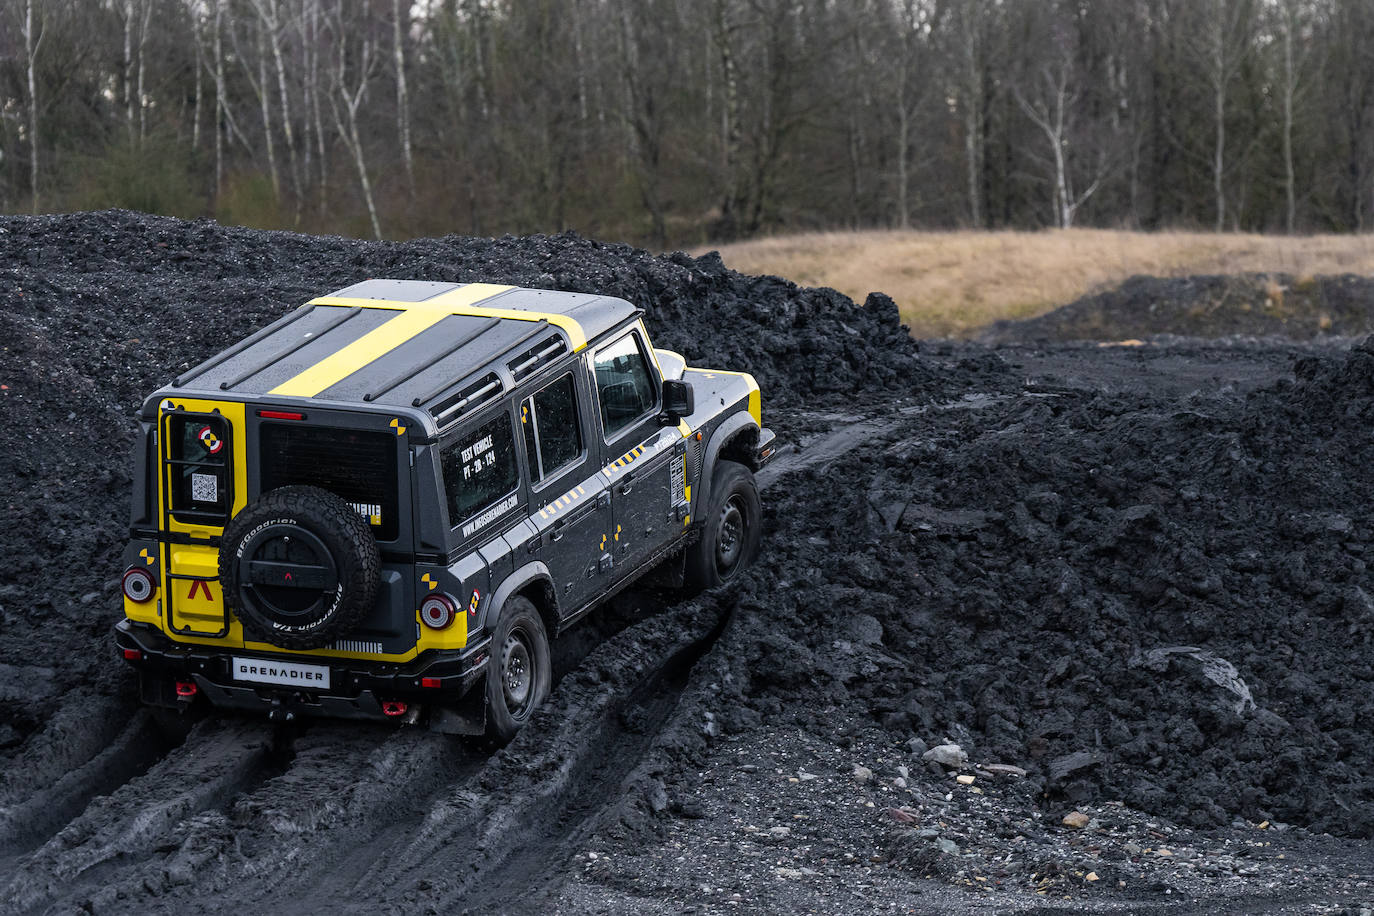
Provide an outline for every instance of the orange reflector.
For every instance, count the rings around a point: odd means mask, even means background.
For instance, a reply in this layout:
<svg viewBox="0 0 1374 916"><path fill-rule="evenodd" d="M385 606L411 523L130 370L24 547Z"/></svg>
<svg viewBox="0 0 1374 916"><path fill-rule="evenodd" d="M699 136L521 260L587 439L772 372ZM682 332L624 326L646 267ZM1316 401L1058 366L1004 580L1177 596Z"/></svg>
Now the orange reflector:
<svg viewBox="0 0 1374 916"><path fill-rule="evenodd" d="M437 689L442 686L440 679L435 677L423 677L421 680L421 684L422 688Z"/></svg>
<svg viewBox="0 0 1374 916"><path fill-rule="evenodd" d="M127 648L123 650L123 656L125 660L132 661L139 661L142 657L142 652L138 649L133 649Z"/></svg>

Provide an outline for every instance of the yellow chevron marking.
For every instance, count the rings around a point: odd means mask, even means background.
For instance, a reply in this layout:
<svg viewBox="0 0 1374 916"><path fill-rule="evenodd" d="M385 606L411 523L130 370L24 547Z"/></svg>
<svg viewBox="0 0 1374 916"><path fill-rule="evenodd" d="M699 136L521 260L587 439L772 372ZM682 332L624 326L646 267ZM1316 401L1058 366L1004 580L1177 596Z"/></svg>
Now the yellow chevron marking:
<svg viewBox="0 0 1374 916"><path fill-rule="evenodd" d="M434 307L429 303L394 303L381 300L316 299L313 304L347 304L351 306L392 309L399 312L396 316L273 389L269 394L313 397L436 324L449 314L468 314L467 311L454 311L512 288L491 284L468 284L443 297L449 301L449 307L442 309Z"/></svg>
<svg viewBox="0 0 1374 916"><path fill-rule="evenodd" d="M585 495L585 491L583 485L578 485L576 488L577 493L580 495Z"/></svg>
<svg viewBox="0 0 1374 916"><path fill-rule="evenodd" d="M603 533L600 543L599 549L604 551L606 544L607 539L607 535Z"/></svg>
<svg viewBox="0 0 1374 916"><path fill-rule="evenodd" d="M615 534L614 538L617 543L620 539L620 536L623 529L620 525L617 525Z"/></svg>

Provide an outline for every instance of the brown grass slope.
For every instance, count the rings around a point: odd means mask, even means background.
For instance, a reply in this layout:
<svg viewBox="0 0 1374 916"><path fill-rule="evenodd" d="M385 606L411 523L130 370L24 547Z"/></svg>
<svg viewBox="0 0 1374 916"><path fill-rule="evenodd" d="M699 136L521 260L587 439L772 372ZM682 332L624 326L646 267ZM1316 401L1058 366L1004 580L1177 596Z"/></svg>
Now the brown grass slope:
<svg viewBox="0 0 1374 916"><path fill-rule="evenodd" d="M861 302L869 291L883 291L897 301L903 320L917 337L967 337L998 319L1021 319L1039 315L1089 294L1112 288L1134 275L1175 277L1205 274L1281 273L1300 278L1331 274L1374 274L1374 236L1338 235L1290 237L1182 232L1145 233L1109 230L1077 229L1036 232L963 232L874 231L812 233L760 239L718 247L727 266L748 274L775 274L806 286L830 286Z"/></svg>

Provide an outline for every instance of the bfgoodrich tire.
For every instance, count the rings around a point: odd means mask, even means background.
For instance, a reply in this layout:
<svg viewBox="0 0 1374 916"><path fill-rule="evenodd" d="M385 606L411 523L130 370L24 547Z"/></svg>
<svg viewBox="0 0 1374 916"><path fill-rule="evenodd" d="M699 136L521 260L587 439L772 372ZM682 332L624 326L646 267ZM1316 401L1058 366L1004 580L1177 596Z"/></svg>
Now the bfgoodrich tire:
<svg viewBox="0 0 1374 916"><path fill-rule="evenodd" d="M688 549L684 573L684 586L691 594L730 582L750 565L756 556L761 536L761 505L754 476L748 468L737 462L721 459L713 472L708 506L700 519L702 530L699 540Z"/></svg>
<svg viewBox="0 0 1374 916"><path fill-rule="evenodd" d="M551 660L547 635L542 619L533 604L521 595L506 600L493 632L486 685L488 705L487 732L489 739L502 744L508 742L529 720L539 705L548 695L551 682Z"/></svg>
<svg viewBox="0 0 1374 916"><path fill-rule="evenodd" d="M336 494L312 486L291 486L270 491L244 508L226 527L220 550L219 574L226 603L238 618L246 638L289 649L323 648L355 627L371 611L377 596L381 563L378 547L367 522Z"/></svg>

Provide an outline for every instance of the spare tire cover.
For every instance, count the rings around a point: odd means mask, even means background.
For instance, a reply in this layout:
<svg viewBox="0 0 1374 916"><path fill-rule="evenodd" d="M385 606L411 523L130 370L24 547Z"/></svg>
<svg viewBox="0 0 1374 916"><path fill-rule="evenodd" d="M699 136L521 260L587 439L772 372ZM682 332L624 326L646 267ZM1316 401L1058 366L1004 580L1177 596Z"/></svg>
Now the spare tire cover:
<svg viewBox="0 0 1374 916"><path fill-rule="evenodd" d="M379 589L380 554L368 522L336 494L311 486L288 486L268 492L246 506L225 529L219 556L219 573L225 601L241 622L246 638L290 649L323 648L356 626L373 607Z"/></svg>

